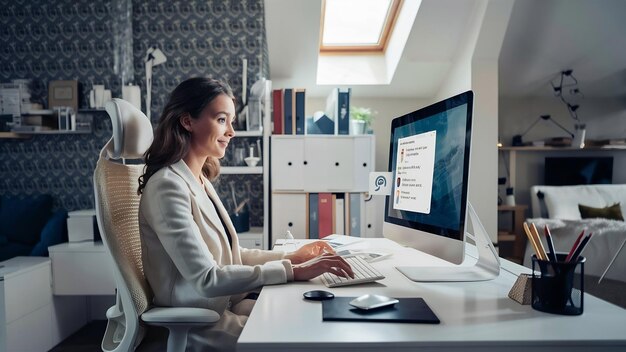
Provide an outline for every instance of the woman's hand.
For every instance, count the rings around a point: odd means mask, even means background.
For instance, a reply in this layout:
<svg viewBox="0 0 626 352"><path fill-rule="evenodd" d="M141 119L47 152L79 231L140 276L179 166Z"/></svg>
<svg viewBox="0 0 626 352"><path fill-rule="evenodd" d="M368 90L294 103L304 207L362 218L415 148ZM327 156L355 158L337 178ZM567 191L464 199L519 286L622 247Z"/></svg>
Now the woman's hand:
<svg viewBox="0 0 626 352"><path fill-rule="evenodd" d="M327 272L337 275L337 276L354 278L354 274L349 264L341 257L330 253L326 253L302 263L293 266L294 278L295 281L304 281L309 280Z"/></svg>
<svg viewBox="0 0 626 352"><path fill-rule="evenodd" d="M290 260L294 264L298 264L302 263L326 253L336 254L332 248L327 242L323 241L314 241L316 242L308 243L295 251L287 254L284 258Z"/></svg>

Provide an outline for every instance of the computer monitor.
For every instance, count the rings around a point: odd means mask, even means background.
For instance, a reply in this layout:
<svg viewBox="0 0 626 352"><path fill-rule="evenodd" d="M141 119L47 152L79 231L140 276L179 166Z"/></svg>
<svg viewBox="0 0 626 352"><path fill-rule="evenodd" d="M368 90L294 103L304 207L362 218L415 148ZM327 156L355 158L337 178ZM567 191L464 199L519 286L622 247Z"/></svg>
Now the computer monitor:
<svg viewBox="0 0 626 352"><path fill-rule="evenodd" d="M468 208L468 190L473 102L473 93L468 91L394 119L391 124L389 163L393 184L391 195L387 197L383 227L384 236L401 244L417 249L455 264L461 264L465 258L466 213ZM466 273L452 273L454 265L432 275L427 274L424 280L418 278L424 270L417 268L397 268L410 278L418 281L471 281L473 276L463 277Z"/></svg>

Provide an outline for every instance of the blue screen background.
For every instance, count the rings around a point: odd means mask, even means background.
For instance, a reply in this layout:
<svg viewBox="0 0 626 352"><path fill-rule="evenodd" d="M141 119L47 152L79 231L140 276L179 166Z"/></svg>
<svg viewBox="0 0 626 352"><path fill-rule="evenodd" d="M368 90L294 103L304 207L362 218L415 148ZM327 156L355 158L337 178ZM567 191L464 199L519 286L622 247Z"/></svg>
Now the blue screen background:
<svg viewBox="0 0 626 352"><path fill-rule="evenodd" d="M394 209L391 200L387 210L388 215L397 218L430 225L441 228L439 235L450 236L447 230L459 230L462 221L461 212L464 160L467 128L466 123L467 103L446 111L399 127L394 130L393 139L392 168L393 176L392 180L396 179L396 167L398 139L431 131L436 129L435 159L431 205L431 210L429 214ZM394 181L392 194L395 194L396 185Z"/></svg>

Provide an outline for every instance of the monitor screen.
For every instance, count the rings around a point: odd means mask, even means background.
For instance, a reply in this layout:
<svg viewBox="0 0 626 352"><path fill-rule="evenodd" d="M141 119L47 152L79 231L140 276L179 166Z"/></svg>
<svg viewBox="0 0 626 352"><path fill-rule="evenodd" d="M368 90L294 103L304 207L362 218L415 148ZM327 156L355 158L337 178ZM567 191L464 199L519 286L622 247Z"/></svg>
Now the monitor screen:
<svg viewBox="0 0 626 352"><path fill-rule="evenodd" d="M571 185L600 184L612 184L613 164L613 157L545 157L544 180L544 184L556 186Z"/></svg>
<svg viewBox="0 0 626 352"><path fill-rule="evenodd" d="M385 236L405 244L441 257L454 263L459 263L463 257L462 246L465 227L471 132L472 100L473 93L469 91L394 119L391 126L389 169L393 177L392 194L386 199L384 231ZM445 240L453 240L458 243L454 244Z"/></svg>

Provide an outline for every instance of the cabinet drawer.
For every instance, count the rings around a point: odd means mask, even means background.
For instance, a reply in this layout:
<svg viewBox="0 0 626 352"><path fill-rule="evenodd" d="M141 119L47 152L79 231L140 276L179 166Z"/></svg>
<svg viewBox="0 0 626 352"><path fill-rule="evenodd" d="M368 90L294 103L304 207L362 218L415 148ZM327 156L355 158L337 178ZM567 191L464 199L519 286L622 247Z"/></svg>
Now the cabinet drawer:
<svg viewBox="0 0 626 352"><path fill-rule="evenodd" d="M306 194L272 194L272 230L273 240L279 238L283 238L288 229L296 239L305 239L307 234L306 227L306 220L309 216L306 213Z"/></svg>

